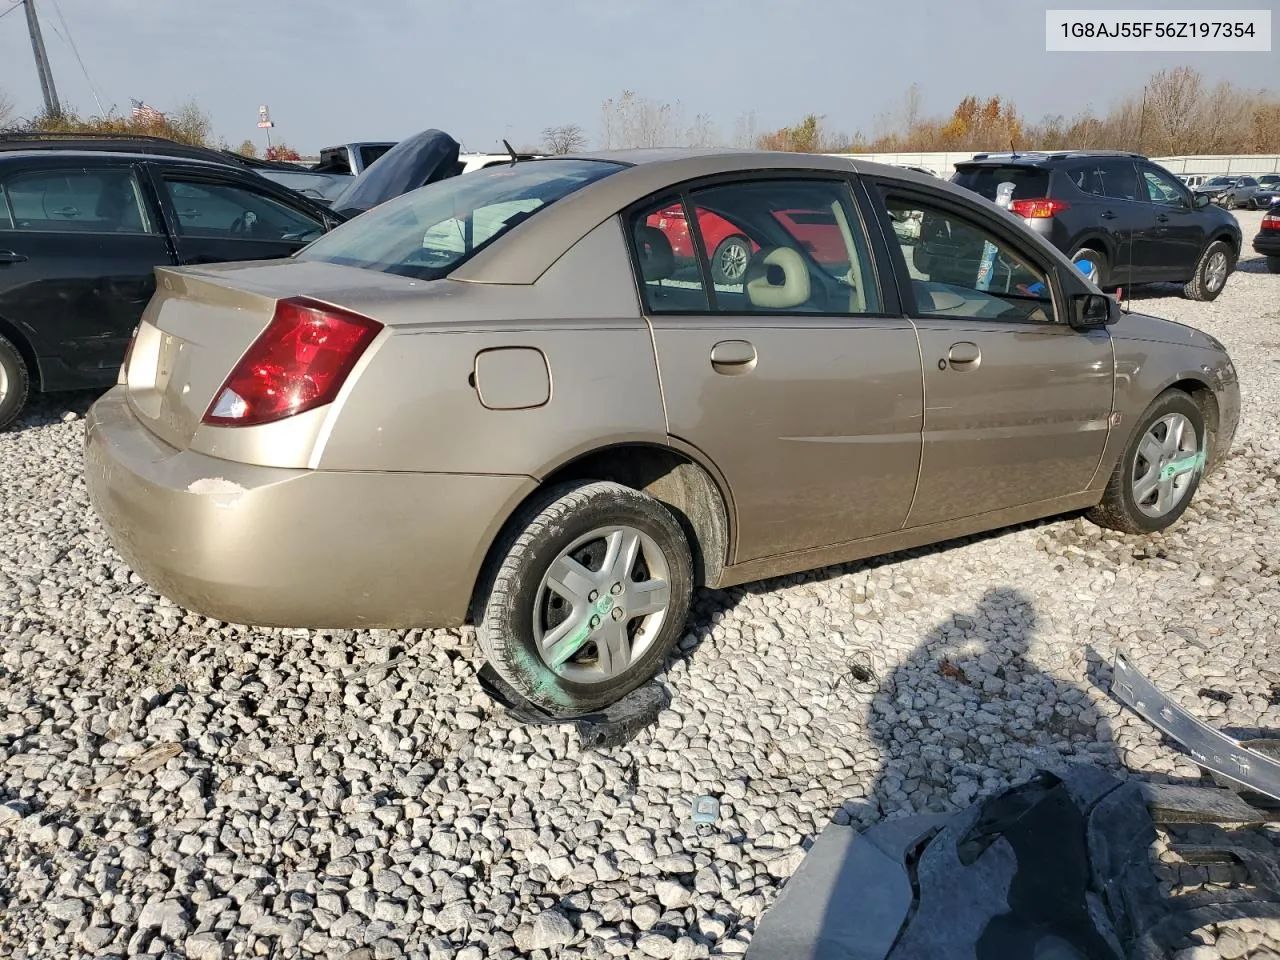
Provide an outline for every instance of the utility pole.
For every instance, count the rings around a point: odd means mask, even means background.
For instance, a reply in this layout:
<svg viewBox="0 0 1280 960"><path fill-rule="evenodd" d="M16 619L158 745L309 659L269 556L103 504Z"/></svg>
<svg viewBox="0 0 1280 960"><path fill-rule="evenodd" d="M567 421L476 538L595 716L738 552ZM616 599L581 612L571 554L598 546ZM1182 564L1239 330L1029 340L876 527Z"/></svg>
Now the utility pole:
<svg viewBox="0 0 1280 960"><path fill-rule="evenodd" d="M47 56L33 0L22 0L25 6L25 12L42 91L46 113L50 117L59 116L61 112L52 73Z"/></svg>

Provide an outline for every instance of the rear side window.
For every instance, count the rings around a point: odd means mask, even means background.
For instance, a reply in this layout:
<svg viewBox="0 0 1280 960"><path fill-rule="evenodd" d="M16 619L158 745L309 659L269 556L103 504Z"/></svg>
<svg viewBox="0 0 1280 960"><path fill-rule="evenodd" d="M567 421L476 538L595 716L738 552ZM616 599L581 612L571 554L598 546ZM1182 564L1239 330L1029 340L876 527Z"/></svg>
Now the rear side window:
<svg viewBox="0 0 1280 960"><path fill-rule="evenodd" d="M953 182L992 201L996 199L998 187L1002 182L1011 182L1014 186L1013 199L1035 199L1049 196L1050 178L1048 170L1021 165L999 166L980 165L960 168L952 178Z"/></svg>
<svg viewBox="0 0 1280 960"><path fill-rule="evenodd" d="M1134 165L1130 162L1119 160L1090 160L1067 169L1067 175L1074 185L1083 192L1094 196L1120 200L1141 201L1147 200L1146 192L1140 183Z"/></svg>
<svg viewBox="0 0 1280 960"><path fill-rule="evenodd" d="M608 161L555 159L503 164L430 184L382 204L322 236L297 254L296 259L319 261L423 279L442 278L488 244L550 204L624 167Z"/></svg>
<svg viewBox="0 0 1280 960"><path fill-rule="evenodd" d="M179 233L182 237L242 240L280 240L309 241L323 232L323 224L269 196L239 185L165 175L164 186L178 219Z"/></svg>
<svg viewBox="0 0 1280 960"><path fill-rule="evenodd" d="M144 234L155 232L135 171L127 168L84 169L80 168L22 173L12 176L3 185L8 215L0 217L0 229L61 232Z"/></svg>

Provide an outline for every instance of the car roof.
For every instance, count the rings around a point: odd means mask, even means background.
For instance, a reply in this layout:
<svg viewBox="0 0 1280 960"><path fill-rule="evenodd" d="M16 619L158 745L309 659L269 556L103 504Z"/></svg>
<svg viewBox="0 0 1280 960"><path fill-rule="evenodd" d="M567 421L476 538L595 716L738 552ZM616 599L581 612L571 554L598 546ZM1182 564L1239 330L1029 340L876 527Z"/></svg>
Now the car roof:
<svg viewBox="0 0 1280 960"><path fill-rule="evenodd" d="M987 152L975 154L970 160L957 162L955 166L975 165L1012 164L1022 163L1031 165L1078 159L1099 158L1109 158L1148 159L1145 155L1131 151L1109 150L1078 150L1011 152Z"/></svg>
<svg viewBox="0 0 1280 960"><path fill-rule="evenodd" d="M103 158L137 162L142 161L154 162L161 161L204 168L223 170L245 169L233 164L199 158L158 153L144 153L125 150L71 149L40 149L27 149L0 150L0 163L34 159L47 160L52 159L65 161L90 163L99 161Z"/></svg>
<svg viewBox="0 0 1280 960"><path fill-rule="evenodd" d="M864 161L856 156L726 149L674 149L663 148L581 153L523 161L527 163L551 163L561 160L592 160L620 164L624 168L561 198L503 236L503 241L479 250L450 275L452 279L475 282L525 284L534 282L561 254L597 226L637 201L672 190L677 184L704 177L740 173L800 171L854 173L928 187L933 193L944 193L966 204L974 204L976 195L945 180L895 166ZM991 205L995 215L1010 215ZM466 176L484 176L487 171L481 170Z"/></svg>

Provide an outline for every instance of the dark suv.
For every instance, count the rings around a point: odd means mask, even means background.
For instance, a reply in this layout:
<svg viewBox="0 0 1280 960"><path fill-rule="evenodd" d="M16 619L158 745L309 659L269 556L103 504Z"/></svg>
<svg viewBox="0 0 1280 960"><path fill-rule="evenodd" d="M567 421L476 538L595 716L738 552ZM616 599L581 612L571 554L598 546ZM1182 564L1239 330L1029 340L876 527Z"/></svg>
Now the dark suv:
<svg viewBox="0 0 1280 960"><path fill-rule="evenodd" d="M1074 260L1088 277L1104 289L1150 282L1183 283L1185 296L1195 300L1213 300L1220 294L1239 256L1243 239L1238 223L1229 212L1211 204L1207 196L1197 196L1169 172L1139 154L1104 151L1062 152L1013 154L979 154L969 161L958 163L952 181L995 202L1000 183L1013 184L1011 211Z"/></svg>

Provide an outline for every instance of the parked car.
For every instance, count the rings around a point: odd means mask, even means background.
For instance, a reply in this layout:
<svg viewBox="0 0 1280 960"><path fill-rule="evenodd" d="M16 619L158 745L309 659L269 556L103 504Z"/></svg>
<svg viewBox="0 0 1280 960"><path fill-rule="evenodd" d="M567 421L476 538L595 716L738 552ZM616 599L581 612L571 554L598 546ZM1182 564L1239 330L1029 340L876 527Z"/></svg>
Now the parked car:
<svg viewBox="0 0 1280 960"><path fill-rule="evenodd" d="M732 285L741 282L751 258L760 249L759 244L751 241L742 227L710 211L701 208L696 211L699 223L699 232L710 253L710 275L715 283ZM831 211L779 210L773 214L823 266L839 271L848 266L846 249L836 220ZM683 207L678 203L649 216L648 225L661 230L672 247L673 255L680 266L697 270L697 255L692 234L684 217Z"/></svg>
<svg viewBox="0 0 1280 960"><path fill-rule="evenodd" d="M1272 273L1280 273L1280 205L1276 205L1263 216L1258 233L1253 239L1252 246L1255 252L1265 257L1268 269Z"/></svg>
<svg viewBox="0 0 1280 960"><path fill-rule="evenodd" d="M1260 188L1259 180L1246 176L1217 176L1206 181L1194 190L1195 194L1208 196L1212 202L1229 209L1243 207L1250 209L1257 209L1258 202L1256 196Z"/></svg>
<svg viewBox="0 0 1280 960"><path fill-rule="evenodd" d="M19 416L31 393L106 387L115 381L131 333L155 288L154 269L159 266L284 258L347 217L242 167L160 153L127 153L96 150L0 150L0 430ZM408 174L397 178L373 168L348 182L370 206L455 170L456 142L437 130L414 141L419 149L436 158L439 168L413 164L413 146L406 148Z"/></svg>
<svg viewBox="0 0 1280 960"><path fill-rule="evenodd" d="M354 142L322 148L319 155L319 161L309 169L316 172L352 176L357 176L396 145L397 141L367 141L365 142Z"/></svg>
<svg viewBox="0 0 1280 960"><path fill-rule="evenodd" d="M1275 190L1280 189L1280 172L1273 174L1266 174L1257 178L1260 186L1269 190Z"/></svg>
<svg viewBox="0 0 1280 960"><path fill-rule="evenodd" d="M87 417L85 478L93 505L116 549L148 584L182 606L230 622L293 627L408 628L476 624L483 653L510 687L545 711L568 717L608 704L654 675L682 635L694 587L722 588L1083 508L1100 524L1138 534L1166 529L1187 509L1202 475L1230 450L1240 408L1236 373L1222 345L1200 330L1120 309L1050 244L1011 214L940 179L856 160L801 154L648 150L510 163L425 186L341 225L286 261L164 268L116 386L94 404ZM740 284L713 284L699 209L741 228L755 249ZM833 275L777 210L831 214L838 222L849 269ZM671 242L649 219L678 203L697 237L698 278L678 279ZM901 242L890 222L927 218L953 242Z"/></svg>
<svg viewBox="0 0 1280 960"><path fill-rule="evenodd" d="M1234 217L1186 188L1172 174L1138 154L1103 151L1022 154L979 154L970 161L958 163L951 181L993 201L1000 182L1014 183L1012 210L1025 224L1075 261L1082 272L1105 289L1151 282L1182 283L1184 295L1195 300L1213 300L1221 293L1242 249L1242 234Z"/></svg>

